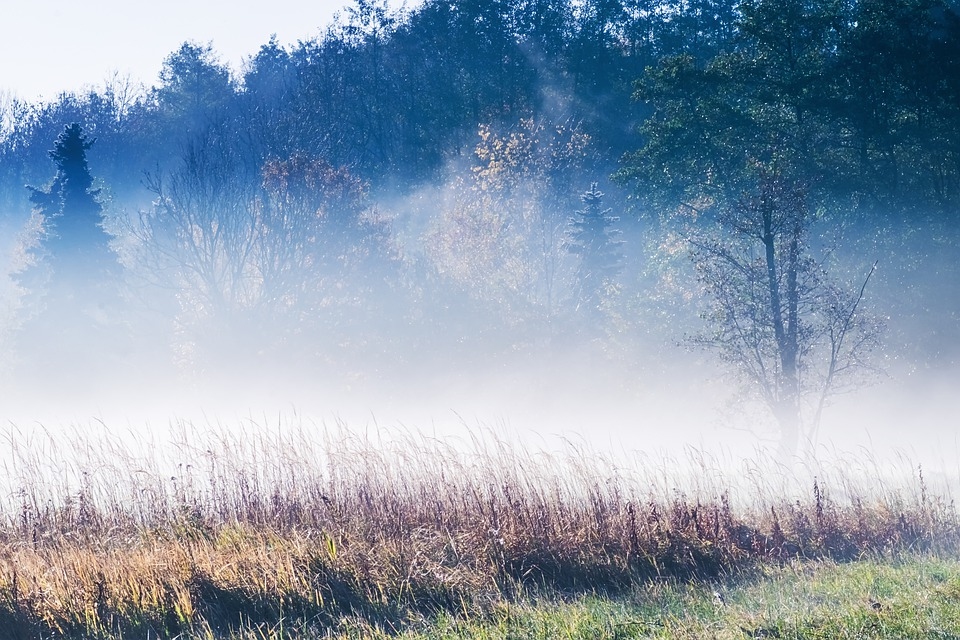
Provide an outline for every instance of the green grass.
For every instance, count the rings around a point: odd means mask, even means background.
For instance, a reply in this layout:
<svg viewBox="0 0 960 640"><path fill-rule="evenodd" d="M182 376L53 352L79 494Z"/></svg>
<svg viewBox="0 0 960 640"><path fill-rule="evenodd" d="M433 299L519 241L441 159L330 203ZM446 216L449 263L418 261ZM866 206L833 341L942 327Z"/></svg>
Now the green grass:
<svg viewBox="0 0 960 640"><path fill-rule="evenodd" d="M956 559L910 554L889 558L875 558L842 563L830 561L795 562L759 568L749 576L717 581L647 581L616 597L582 595L563 600L556 596L527 597L517 604L500 603L482 618L446 613L430 620L410 621L410 629L400 633L371 625L361 620L345 618L336 627L323 629L267 627L236 634L233 638L396 638L406 640L554 640L624 640L629 638L688 639L788 638L799 640L827 640L889 638L926 640L960 638L960 563ZM724 604L717 605L714 590L723 594Z"/></svg>

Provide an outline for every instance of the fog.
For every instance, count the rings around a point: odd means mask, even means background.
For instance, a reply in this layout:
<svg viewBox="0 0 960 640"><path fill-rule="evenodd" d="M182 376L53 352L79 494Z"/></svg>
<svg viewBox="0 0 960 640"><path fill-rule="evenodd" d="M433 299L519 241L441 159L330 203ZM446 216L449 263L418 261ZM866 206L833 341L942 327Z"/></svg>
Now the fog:
<svg viewBox="0 0 960 640"><path fill-rule="evenodd" d="M960 466L960 246L956 152L908 127L878 131L880 115L835 106L870 103L870 70L888 68L862 53L870 22L846 15L840 40L809 38L812 85L851 93L810 106L795 95L756 92L748 80L792 74L749 37L751 16L720 12L709 29L685 9L655 13L608 12L590 2L557 3L556 16L530 15L525 3L452 7L428 1L394 13L378 3L360 3L315 39L288 45L272 39L239 72L221 62L212 46L187 41L165 59L155 86L141 91L115 84L41 105L11 101L0 114L0 415L11 439L105 428L120 439L149 442L170 431L290 427L414 433L468 443L480 433L544 451L583 446L618 456L688 457L695 450L735 469L738 460L768 458L790 469L829 459L892 460L954 476ZM955 108L934 78L928 90L895 92L900 121L935 112L942 136L956 136ZM918 17L916 49L943 46L934 14ZM755 67L727 74L729 47ZM780 111L810 116L771 122L765 100ZM881 81L902 88L914 79L906 73Z"/></svg>
<svg viewBox="0 0 960 640"><path fill-rule="evenodd" d="M442 322L420 326L400 308L378 307L376 323L364 317L337 320L347 326L332 342L320 332L300 338L287 320L258 316L251 329L225 334L252 323L245 313L189 333L175 317L164 317L157 311L190 291L160 290L150 299L128 297L110 312L126 320L123 336L98 328L71 338L75 316L66 315L28 343L19 340L28 321L7 330L2 415L8 428L54 433L105 427L119 438L146 442L185 424L198 431L296 425L321 432L334 425L361 433L401 431L464 442L486 434L547 451L582 446L610 454L685 458L693 449L735 466L737 460L776 455L778 429L765 407L749 396L717 357L684 341L702 322L695 304L666 301L671 317L651 320L650 310L637 309L638 320L600 335L579 329L531 340L528 327L470 307L460 311L443 308L447 299L461 302L462 290L448 290L432 288L431 308L443 307ZM960 413L955 342L942 343L957 330L943 319L955 314L956 296L936 297L942 287L914 280L906 291L897 289L909 271L888 261L869 296L871 310L890 317L879 376L833 399L824 413L820 442L796 459L831 460L857 454L879 460L908 460L935 473L954 474L958 468L957 417ZM636 243L650 230L641 224L630 231L626 241ZM936 266L918 267L912 257L909 272L940 272ZM675 278L683 277L685 263L677 262ZM644 287L668 286L645 280ZM279 347L270 337L285 336Z"/></svg>

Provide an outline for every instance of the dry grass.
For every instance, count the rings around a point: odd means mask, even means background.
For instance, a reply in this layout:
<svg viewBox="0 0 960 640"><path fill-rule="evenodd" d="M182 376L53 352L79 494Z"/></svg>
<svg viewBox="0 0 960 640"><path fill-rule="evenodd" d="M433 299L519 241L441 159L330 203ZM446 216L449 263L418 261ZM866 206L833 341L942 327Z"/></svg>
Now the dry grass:
<svg viewBox="0 0 960 640"><path fill-rule="evenodd" d="M144 446L125 446L117 434L78 434L66 444L51 435L11 431L0 527L0 626L14 638L56 637L167 637L200 632L216 638L237 629L274 628L285 621L327 630L357 619L386 630L398 630L438 613L479 617L524 593L614 592L651 577L713 578L763 563L802 558L852 559L868 553L957 547L960 525L952 502L928 489L920 473L899 489L853 473L816 469L818 479L798 480L802 493L786 488L788 474L776 467L739 469L736 481L699 453L690 457L687 474L672 462L616 460L572 446L560 453L535 452L487 435L460 444L412 435L361 437L342 429L273 429L255 424L240 433L181 424L170 438Z"/></svg>

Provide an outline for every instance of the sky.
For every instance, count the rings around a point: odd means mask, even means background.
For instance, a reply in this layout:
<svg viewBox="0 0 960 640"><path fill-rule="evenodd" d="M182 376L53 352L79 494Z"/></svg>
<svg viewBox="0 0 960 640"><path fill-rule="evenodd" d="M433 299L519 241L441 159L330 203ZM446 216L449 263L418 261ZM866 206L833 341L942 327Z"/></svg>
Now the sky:
<svg viewBox="0 0 960 640"><path fill-rule="evenodd" d="M138 0L28 0L16 3L15 11L5 11L0 23L0 96L13 96L30 101L55 99L61 92L101 86L115 74L149 86L155 83L164 59L186 40L212 44L220 59L236 69L275 33L281 44L288 45L316 36L332 21L335 13L352 4L352 0L166 0L162 2ZM390 4L399 7L399 0Z"/></svg>

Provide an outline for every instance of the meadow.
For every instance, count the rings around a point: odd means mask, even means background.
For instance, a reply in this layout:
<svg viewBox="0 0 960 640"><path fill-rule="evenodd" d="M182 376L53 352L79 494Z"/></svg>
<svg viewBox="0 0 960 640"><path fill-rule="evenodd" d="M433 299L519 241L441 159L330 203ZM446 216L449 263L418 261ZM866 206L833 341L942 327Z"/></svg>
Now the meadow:
<svg viewBox="0 0 960 640"><path fill-rule="evenodd" d="M345 426L249 424L240 430L181 421L146 443L140 435L77 427L72 435L17 427L8 428L0 508L0 636L13 640L39 638L292 638L337 637L629 638L778 637L803 638L960 638L960 524L949 486L925 477L923 468L903 459L895 469L867 456L787 467L765 460L730 462L692 449L680 457L601 453L571 441L555 450L536 449L482 430L455 440L396 430L352 431Z"/></svg>

